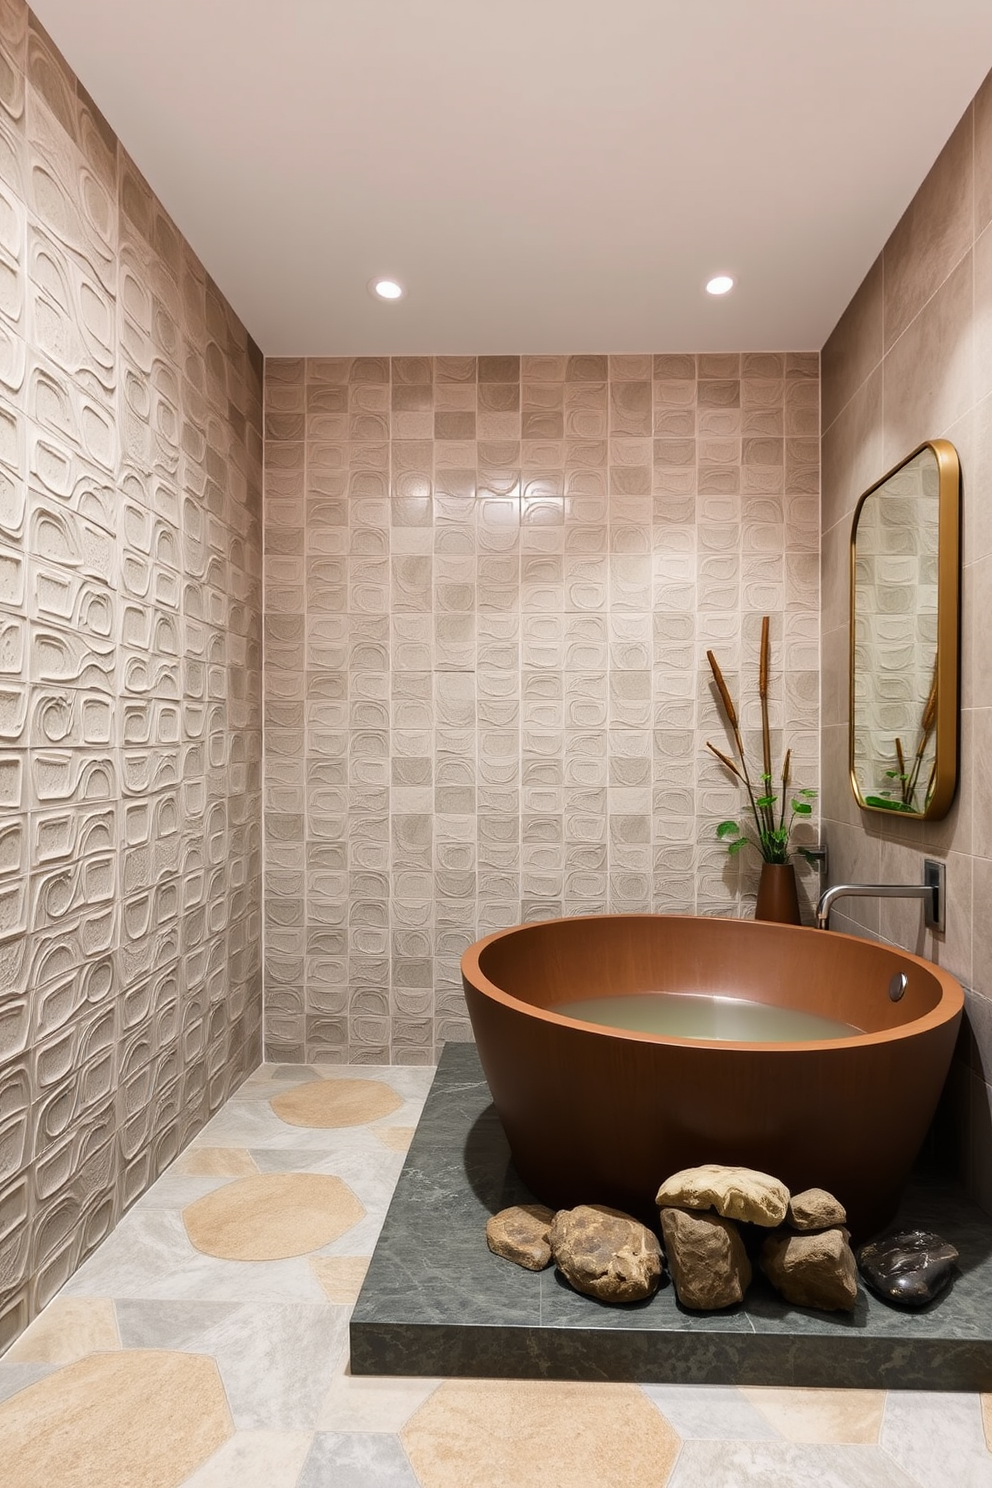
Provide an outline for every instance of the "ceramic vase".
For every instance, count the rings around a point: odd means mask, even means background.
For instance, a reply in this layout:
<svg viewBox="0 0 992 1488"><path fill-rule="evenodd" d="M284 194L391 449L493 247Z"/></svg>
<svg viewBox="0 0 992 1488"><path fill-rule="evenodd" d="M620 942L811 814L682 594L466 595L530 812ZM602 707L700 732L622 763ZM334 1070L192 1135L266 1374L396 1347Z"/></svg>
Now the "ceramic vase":
<svg viewBox="0 0 992 1488"><path fill-rule="evenodd" d="M776 863L762 862L755 913L756 920L799 925L801 921L794 864L790 863Z"/></svg>

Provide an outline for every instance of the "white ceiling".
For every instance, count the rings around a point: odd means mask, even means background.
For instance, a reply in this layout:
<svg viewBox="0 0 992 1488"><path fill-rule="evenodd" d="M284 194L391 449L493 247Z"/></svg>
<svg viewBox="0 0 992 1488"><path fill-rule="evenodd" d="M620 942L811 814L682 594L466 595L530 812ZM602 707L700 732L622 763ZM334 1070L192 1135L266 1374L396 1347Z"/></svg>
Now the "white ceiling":
<svg viewBox="0 0 992 1488"><path fill-rule="evenodd" d="M34 8L266 355L313 355L819 348L992 64L991 0L396 0L35 0ZM372 300L366 283L380 273L401 279L408 296L391 306ZM738 288L723 301L702 294L702 281L724 269L738 276Z"/></svg>

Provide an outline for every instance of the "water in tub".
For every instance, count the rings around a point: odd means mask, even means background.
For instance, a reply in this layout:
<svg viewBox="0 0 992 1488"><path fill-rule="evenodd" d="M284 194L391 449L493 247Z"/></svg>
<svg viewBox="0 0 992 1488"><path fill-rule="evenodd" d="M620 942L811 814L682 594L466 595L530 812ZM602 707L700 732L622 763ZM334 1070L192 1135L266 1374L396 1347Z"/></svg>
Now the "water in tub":
<svg viewBox="0 0 992 1488"><path fill-rule="evenodd" d="M587 999L556 1005L551 1010L560 1015L608 1027L673 1037L719 1041L759 1043L817 1041L845 1038L861 1034L863 1030L847 1023L802 1010L781 1007L728 996L647 992L629 995Z"/></svg>

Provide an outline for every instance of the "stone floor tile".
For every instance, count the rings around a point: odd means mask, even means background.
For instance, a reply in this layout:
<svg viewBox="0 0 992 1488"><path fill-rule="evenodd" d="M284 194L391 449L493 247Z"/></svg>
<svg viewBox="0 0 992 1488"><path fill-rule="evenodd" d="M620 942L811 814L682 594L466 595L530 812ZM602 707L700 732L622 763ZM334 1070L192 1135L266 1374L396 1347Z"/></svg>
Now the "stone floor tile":
<svg viewBox="0 0 992 1488"><path fill-rule="evenodd" d="M181 1215L189 1238L198 1251L222 1259L240 1261L271 1261L304 1255L321 1249L341 1237L367 1215L363 1206L342 1179L324 1174L261 1174L234 1180L186 1207Z"/></svg>
<svg viewBox="0 0 992 1488"><path fill-rule="evenodd" d="M64 1488L92 1488L96 1485L138 1485L142 1488L176 1488L233 1434L233 1426L216 1364L203 1356L159 1351L96 1353L60 1369L0 1405L0 1440L3 1444L3 1488L39 1488L49 1484Z"/></svg>
<svg viewBox="0 0 992 1488"><path fill-rule="evenodd" d="M361 1080L374 1079L384 1081L406 1101L411 1101L422 1105L434 1080L435 1070L434 1066L372 1065L319 1065L310 1067L320 1078L337 1080L352 1079Z"/></svg>
<svg viewBox="0 0 992 1488"><path fill-rule="evenodd" d="M885 1405L885 1390L858 1390L745 1388L740 1392L768 1421L782 1437L792 1442L867 1444L877 1443Z"/></svg>
<svg viewBox="0 0 992 1488"><path fill-rule="evenodd" d="M339 1305L349 1305L356 1301L367 1270L370 1256L314 1256L309 1259L309 1265L330 1302Z"/></svg>
<svg viewBox="0 0 992 1488"><path fill-rule="evenodd" d="M683 1439L752 1439L775 1438L776 1433L766 1418L759 1414L740 1391L728 1387L666 1384L643 1386L643 1390Z"/></svg>
<svg viewBox="0 0 992 1488"><path fill-rule="evenodd" d="M109 1298L77 1298L59 1296L50 1303L8 1350L4 1357L4 1363L67 1364L96 1351L112 1351L121 1347L114 1305Z"/></svg>
<svg viewBox="0 0 992 1488"><path fill-rule="evenodd" d="M817 1446L775 1441L694 1441L685 1442L668 1488L920 1488L916 1481L878 1447L842 1445ZM943 1488L951 1488L954 1479L947 1479Z"/></svg>
<svg viewBox="0 0 992 1488"><path fill-rule="evenodd" d="M7 1363L9 1353L0 1358L0 1402L8 1399L55 1371L58 1366L54 1365L26 1364Z"/></svg>
<svg viewBox="0 0 992 1488"><path fill-rule="evenodd" d="M240 1431L315 1431L331 1383L347 1356L348 1309L323 1302L308 1307L290 1303L236 1305L205 1302L194 1307L184 1302L126 1301L117 1306L124 1347L169 1348L215 1357L226 1389L234 1421Z"/></svg>
<svg viewBox="0 0 992 1488"><path fill-rule="evenodd" d="M296 1488L300 1472L310 1450L313 1438L310 1432L242 1431L233 1436L184 1482L183 1488Z"/></svg>
<svg viewBox="0 0 992 1488"><path fill-rule="evenodd" d="M415 1127L389 1126L376 1126L374 1130L374 1134L380 1142L392 1151L405 1154L409 1147L415 1131Z"/></svg>
<svg viewBox="0 0 992 1488"><path fill-rule="evenodd" d="M334 1377L318 1418L318 1430L350 1433L359 1432L398 1432L441 1383L439 1379L420 1377L396 1377L352 1376L346 1363Z"/></svg>
<svg viewBox="0 0 992 1488"><path fill-rule="evenodd" d="M170 1173L192 1176L240 1177L258 1173L258 1168L247 1149L237 1148L194 1146L186 1150L171 1166Z"/></svg>
<svg viewBox="0 0 992 1488"><path fill-rule="evenodd" d="M172 1300L232 1302L319 1302L325 1296L304 1257L248 1264L208 1256L196 1250L190 1242L179 1212L138 1205L68 1282L61 1296L107 1296L120 1299ZM367 1244L355 1226L355 1250L367 1249Z"/></svg>
<svg viewBox="0 0 992 1488"><path fill-rule="evenodd" d="M227 1318L206 1329L195 1346L217 1359L236 1427L241 1430L313 1431L333 1378L347 1352L349 1309L325 1303L316 1305L282 1304L250 1304L233 1310Z"/></svg>
<svg viewBox="0 0 992 1488"><path fill-rule="evenodd" d="M464 1379L444 1381L410 1419L399 1435L423 1488L507 1488L544 1488L551 1483L576 1488L629 1488L637 1483L664 1488L681 1447L675 1431L635 1385Z"/></svg>
<svg viewBox="0 0 992 1488"><path fill-rule="evenodd" d="M354 1433L323 1432L317 1434L299 1479L298 1488L372 1488L419 1488L419 1484L399 1438L394 1435Z"/></svg>
<svg viewBox="0 0 992 1488"><path fill-rule="evenodd" d="M333 1078L307 1083L272 1098L269 1104L279 1119L293 1126L320 1129L357 1126L377 1121L396 1112L403 1104L402 1099L389 1084L381 1080Z"/></svg>
<svg viewBox="0 0 992 1488"><path fill-rule="evenodd" d="M992 1459L985 1436L980 1396L970 1394L888 1391L879 1439L880 1446L924 1488L992 1488Z"/></svg>

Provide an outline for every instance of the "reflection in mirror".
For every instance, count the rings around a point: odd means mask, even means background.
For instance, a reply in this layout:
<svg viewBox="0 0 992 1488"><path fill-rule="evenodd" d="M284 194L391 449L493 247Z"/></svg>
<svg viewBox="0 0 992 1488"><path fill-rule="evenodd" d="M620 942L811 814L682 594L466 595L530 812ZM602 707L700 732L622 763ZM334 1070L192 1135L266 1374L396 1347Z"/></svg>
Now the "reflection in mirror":
<svg viewBox="0 0 992 1488"><path fill-rule="evenodd" d="M855 514L852 543L851 636L851 778L858 804L867 809L927 818L943 816L950 806L956 782L957 708L959 465L953 446L942 440L925 444L862 496Z"/></svg>

